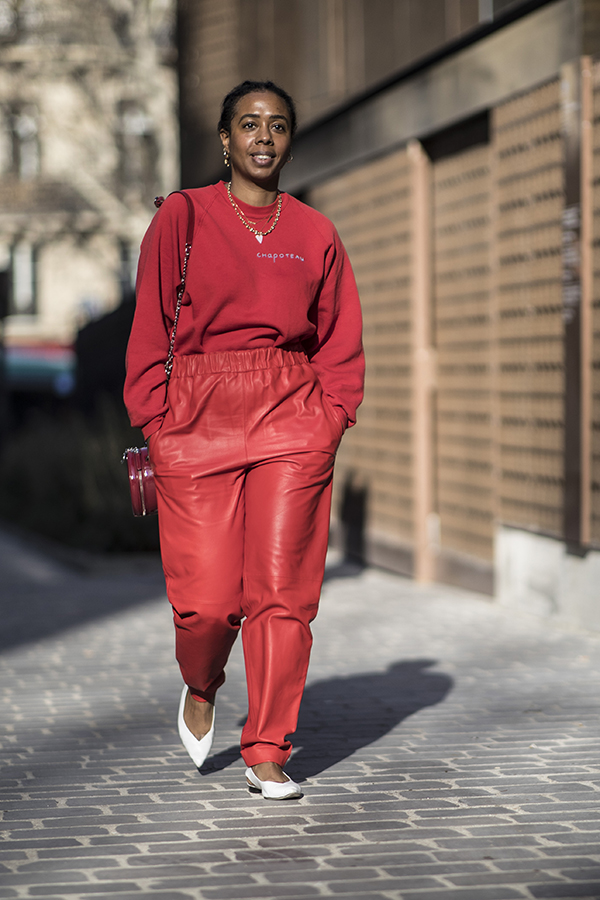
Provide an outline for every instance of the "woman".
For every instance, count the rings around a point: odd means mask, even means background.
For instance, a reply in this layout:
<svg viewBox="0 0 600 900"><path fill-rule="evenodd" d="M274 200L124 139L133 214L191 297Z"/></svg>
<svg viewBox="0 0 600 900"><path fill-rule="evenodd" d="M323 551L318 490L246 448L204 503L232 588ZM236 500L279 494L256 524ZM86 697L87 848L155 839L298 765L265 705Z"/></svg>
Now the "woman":
<svg viewBox="0 0 600 900"><path fill-rule="evenodd" d="M281 172L289 159L297 119L290 95L271 82L246 82L233 89L224 100L219 128L226 165L231 165L231 181L187 192L194 202L194 233L176 339L174 364L166 395L164 371L184 257L188 212L184 195L172 193L154 217L142 244L137 284L137 307L129 344L125 399L133 426L141 427L148 442L157 485L162 560L176 629L176 653L184 681L179 714L179 736L198 767L210 752L214 731L214 698L225 678L224 667L242 621L250 712L241 739L248 786L270 800L298 797L301 789L282 770L293 748L286 736L295 731L311 648L310 624L317 612L327 546L332 475L336 449L362 398L363 362L359 300L349 261L333 225L322 215L277 189Z"/></svg>

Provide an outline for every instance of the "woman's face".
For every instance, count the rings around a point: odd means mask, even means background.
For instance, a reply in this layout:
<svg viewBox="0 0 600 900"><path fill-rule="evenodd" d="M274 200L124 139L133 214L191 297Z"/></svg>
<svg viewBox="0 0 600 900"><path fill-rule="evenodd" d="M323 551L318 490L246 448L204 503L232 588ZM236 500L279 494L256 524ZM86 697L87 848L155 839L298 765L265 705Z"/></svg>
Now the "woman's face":
<svg viewBox="0 0 600 900"><path fill-rule="evenodd" d="M286 103L276 94L269 92L258 92L245 95L239 100L232 119L230 135L221 131L221 138L223 145L229 152L232 172L241 178L271 189L276 187L281 170L289 158L291 145L291 125L289 112Z"/></svg>

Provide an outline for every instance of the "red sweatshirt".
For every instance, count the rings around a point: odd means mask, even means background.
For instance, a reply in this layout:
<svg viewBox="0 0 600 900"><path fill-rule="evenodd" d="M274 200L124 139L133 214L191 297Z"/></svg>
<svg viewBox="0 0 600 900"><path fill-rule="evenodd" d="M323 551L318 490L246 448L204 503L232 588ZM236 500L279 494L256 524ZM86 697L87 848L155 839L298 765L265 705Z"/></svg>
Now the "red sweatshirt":
<svg viewBox="0 0 600 900"><path fill-rule="evenodd" d="M356 409L362 398L364 362L361 340L361 315L356 285L347 255L333 224L320 213L284 193L280 218L273 232L259 242L238 217L229 200L224 182L189 191L195 207L196 222L175 346L175 356L270 347L284 348L301 342L321 382L324 391L345 426L355 424ZM133 427L141 427L146 438L160 428L167 409L164 368L176 304L176 289L180 279L188 216L185 198L177 193L169 196L154 217L143 240L136 284L137 305L127 353L127 373L124 396ZM267 231L278 203L265 207L254 207L237 200L237 204L259 231Z"/></svg>

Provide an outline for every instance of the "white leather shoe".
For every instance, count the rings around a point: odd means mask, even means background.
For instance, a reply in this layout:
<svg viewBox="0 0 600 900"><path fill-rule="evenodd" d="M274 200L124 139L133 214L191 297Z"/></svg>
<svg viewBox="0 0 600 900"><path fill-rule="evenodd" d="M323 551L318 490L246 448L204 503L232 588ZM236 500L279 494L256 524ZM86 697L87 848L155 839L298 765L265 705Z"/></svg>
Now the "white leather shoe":
<svg viewBox="0 0 600 900"><path fill-rule="evenodd" d="M248 767L245 773L250 791L256 793L261 793L264 799L280 800L298 798L303 795L302 791L299 785L295 783L286 775L288 781L284 783L269 781L261 781L255 774L252 768Z"/></svg>
<svg viewBox="0 0 600 900"><path fill-rule="evenodd" d="M188 691L188 686L184 685L180 701L178 715L178 730L180 738L184 746L195 765L200 768L205 761L211 749L214 737L215 727L215 714L213 706L213 718L211 727L209 732L199 740L191 733L186 724L184 718L184 711L185 703Z"/></svg>

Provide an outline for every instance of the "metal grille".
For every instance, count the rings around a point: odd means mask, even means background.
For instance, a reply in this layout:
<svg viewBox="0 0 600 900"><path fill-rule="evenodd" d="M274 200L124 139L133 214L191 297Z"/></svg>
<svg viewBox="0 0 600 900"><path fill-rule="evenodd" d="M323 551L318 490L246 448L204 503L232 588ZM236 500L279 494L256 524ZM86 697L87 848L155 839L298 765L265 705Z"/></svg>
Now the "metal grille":
<svg viewBox="0 0 600 900"><path fill-rule="evenodd" d="M406 151L401 151L337 178L311 192L309 202L335 222L351 259L359 288L364 316L364 339L367 363L365 400L359 411L359 423L346 434L339 453L336 469L336 504L339 508L345 491L366 489L368 498L368 516L369 532L393 543L411 543L414 537L411 411L411 274L412 270L411 199L411 165Z"/></svg>
<svg viewBox="0 0 600 900"><path fill-rule="evenodd" d="M494 140L496 179L496 261L498 434L499 512L501 521L557 536L562 534L563 476L563 437L564 371L563 352L561 223L564 201L563 172L564 165L559 82L555 81L508 102L494 110Z"/></svg>
<svg viewBox="0 0 600 900"><path fill-rule="evenodd" d="M433 219L434 227L433 260L434 338L437 351L436 456L435 461L436 502L441 528L441 548L464 553L486 560L492 560L494 512L492 477L491 346L491 148L484 145L436 162L433 168Z"/></svg>
<svg viewBox="0 0 600 900"><path fill-rule="evenodd" d="M600 545L600 63L596 63L593 68L593 153L592 176L593 230L593 289L592 322L593 337L592 352L592 384L591 463L591 541L596 547Z"/></svg>

